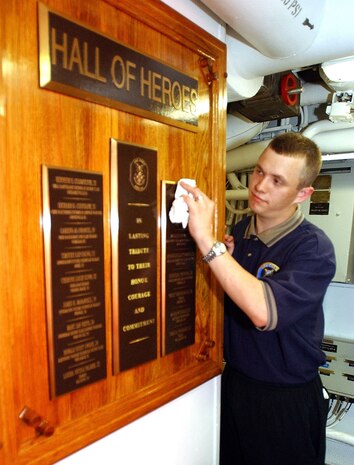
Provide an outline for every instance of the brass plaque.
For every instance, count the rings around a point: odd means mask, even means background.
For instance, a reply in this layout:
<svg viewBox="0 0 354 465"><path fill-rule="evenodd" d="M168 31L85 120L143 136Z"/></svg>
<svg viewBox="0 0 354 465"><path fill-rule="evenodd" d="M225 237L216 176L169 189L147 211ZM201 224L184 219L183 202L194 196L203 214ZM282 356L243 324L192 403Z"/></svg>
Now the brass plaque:
<svg viewBox="0 0 354 465"><path fill-rule="evenodd" d="M315 180L313 184L314 189L316 190L325 189L329 189L331 188L332 176L330 175L319 175Z"/></svg>
<svg viewBox="0 0 354 465"><path fill-rule="evenodd" d="M105 305L104 286L103 203L102 175L97 173L43 166L42 173L43 195L43 223L45 258L46 293L50 371L50 385L51 397L64 394L102 379L106 377Z"/></svg>
<svg viewBox="0 0 354 465"><path fill-rule="evenodd" d="M162 356L194 344L195 340L195 290L196 268L196 245L187 228L183 228L181 224L172 223L167 216L174 199L176 184L168 181L162 181L162 209L161 232L162 237L161 258L162 319Z"/></svg>
<svg viewBox="0 0 354 465"><path fill-rule="evenodd" d="M39 2L39 52L40 86L145 117L187 129L195 132L198 128L198 80L180 71L124 45L84 25L58 14Z"/></svg>
<svg viewBox="0 0 354 465"><path fill-rule="evenodd" d="M157 358L157 183L157 151L149 148L127 144L111 139L111 214L112 236L112 280L113 302L113 355L114 373L129 369Z"/></svg>
<svg viewBox="0 0 354 465"><path fill-rule="evenodd" d="M311 202L318 203L328 203L330 200L330 190L325 190L321 191L314 191L311 197Z"/></svg>

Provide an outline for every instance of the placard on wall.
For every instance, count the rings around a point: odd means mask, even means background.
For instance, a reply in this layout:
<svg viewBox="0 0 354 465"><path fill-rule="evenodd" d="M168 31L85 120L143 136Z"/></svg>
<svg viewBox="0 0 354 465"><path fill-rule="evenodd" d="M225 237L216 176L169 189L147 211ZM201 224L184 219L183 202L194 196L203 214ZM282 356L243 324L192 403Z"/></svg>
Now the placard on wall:
<svg viewBox="0 0 354 465"><path fill-rule="evenodd" d="M125 143L112 139L111 144L111 226L112 248L112 296L113 318L113 360L114 374L157 358L157 269L156 265L157 255L157 151L152 149Z"/></svg>
<svg viewBox="0 0 354 465"><path fill-rule="evenodd" d="M90 172L43 166L42 172L43 190L43 224L45 259L47 318L47 328L51 397L62 395L106 377L106 360L104 268L103 223L103 186L101 174Z"/></svg>

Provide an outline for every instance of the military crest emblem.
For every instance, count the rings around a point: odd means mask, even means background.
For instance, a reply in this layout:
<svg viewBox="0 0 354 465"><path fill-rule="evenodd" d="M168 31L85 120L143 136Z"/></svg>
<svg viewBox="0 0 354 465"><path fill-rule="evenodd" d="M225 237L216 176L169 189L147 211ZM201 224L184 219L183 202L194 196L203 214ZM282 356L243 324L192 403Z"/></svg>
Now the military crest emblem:
<svg viewBox="0 0 354 465"><path fill-rule="evenodd" d="M148 166L143 158L138 157L133 159L130 165L130 182L134 190L141 192L147 188L149 180L149 171Z"/></svg>

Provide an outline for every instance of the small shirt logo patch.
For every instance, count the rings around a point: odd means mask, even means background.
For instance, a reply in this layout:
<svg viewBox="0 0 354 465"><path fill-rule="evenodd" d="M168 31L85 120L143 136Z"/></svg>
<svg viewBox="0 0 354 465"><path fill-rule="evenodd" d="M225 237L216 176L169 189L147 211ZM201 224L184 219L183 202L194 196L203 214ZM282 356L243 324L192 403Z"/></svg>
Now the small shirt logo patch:
<svg viewBox="0 0 354 465"><path fill-rule="evenodd" d="M272 276L272 275L280 269L277 265L271 262L266 262L261 265L260 266L257 271L257 277L258 279Z"/></svg>

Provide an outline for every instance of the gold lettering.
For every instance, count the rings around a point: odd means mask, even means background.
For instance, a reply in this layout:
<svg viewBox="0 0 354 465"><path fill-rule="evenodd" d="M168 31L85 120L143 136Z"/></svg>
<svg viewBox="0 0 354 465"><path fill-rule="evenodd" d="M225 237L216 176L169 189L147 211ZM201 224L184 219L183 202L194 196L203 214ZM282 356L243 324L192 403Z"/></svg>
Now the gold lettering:
<svg viewBox="0 0 354 465"><path fill-rule="evenodd" d="M147 87L148 91L148 98L151 99L151 72L149 69L147 78L145 78L145 71L144 67L141 67L140 78L140 93L143 98L145 95L145 87Z"/></svg>
<svg viewBox="0 0 354 465"><path fill-rule="evenodd" d="M169 78L165 77L163 77L162 80L162 97L163 103L169 106L172 106L171 87L171 81Z"/></svg>
<svg viewBox="0 0 354 465"><path fill-rule="evenodd" d="M82 60L79 45L78 39L74 38L71 50L68 68L71 72L75 63L78 65L79 71L80 74L84 74L83 69Z"/></svg>
<svg viewBox="0 0 354 465"><path fill-rule="evenodd" d="M136 285L147 283L148 283L148 277L143 277L141 278L133 278L130 280L130 284L131 286Z"/></svg>
<svg viewBox="0 0 354 465"><path fill-rule="evenodd" d="M141 314L145 312L145 307L141 306L143 307L138 307L134 309L134 314Z"/></svg>
<svg viewBox="0 0 354 465"><path fill-rule="evenodd" d="M148 233L129 233L128 236L128 238L132 240L141 239L148 239L150 238L150 234Z"/></svg>
<svg viewBox="0 0 354 465"><path fill-rule="evenodd" d="M143 247L145 248L129 248L128 251L129 255L134 255L145 254L149 253L149 248L147 247Z"/></svg>
<svg viewBox="0 0 354 465"><path fill-rule="evenodd" d="M182 88L182 110L186 112L188 112L190 105L190 88L187 86L183 85Z"/></svg>
<svg viewBox="0 0 354 465"><path fill-rule="evenodd" d="M155 319L153 318L154 319L150 319L134 323L128 325L124 325L122 329L123 329L123 332L126 332L144 327L155 324Z"/></svg>
<svg viewBox="0 0 354 465"><path fill-rule="evenodd" d="M136 263L136 268L139 269L146 269L150 268L151 265L150 262L147 262L143 263Z"/></svg>
<svg viewBox="0 0 354 465"><path fill-rule="evenodd" d="M134 300L147 298L151 297L151 292L149 291L144 291L146 292L141 292L130 294L128 294L127 298L129 301L133 301Z"/></svg>
<svg viewBox="0 0 354 465"><path fill-rule="evenodd" d="M99 48L95 46L95 59L94 72L89 71L89 61L88 46L87 42L84 42L84 74L88 77L95 79L102 82L107 82L106 78L102 76L100 76L100 65L99 52Z"/></svg>
<svg viewBox="0 0 354 465"><path fill-rule="evenodd" d="M126 72L127 78L127 85L126 87L127 91L130 91L130 81L132 80L136 80L136 76L135 75L131 73L131 69L136 69L136 64L130 61L127 61L127 74Z"/></svg>
<svg viewBox="0 0 354 465"><path fill-rule="evenodd" d="M52 54L52 62L55 66L57 63L57 56L56 52L60 52L62 53L63 61L63 68L66 69L67 67L67 34L63 33L63 38L62 44L59 44L56 40L56 29L52 27L51 33L52 51L51 56Z"/></svg>
<svg viewBox="0 0 354 465"><path fill-rule="evenodd" d="M172 99L173 107L178 110L180 110L182 105L181 91L181 87L179 83L180 82L175 81L172 86Z"/></svg>
<svg viewBox="0 0 354 465"><path fill-rule="evenodd" d="M136 79L136 75L131 71L136 69L136 64L128 60L125 64L123 59L118 55L114 55L111 66L111 73L113 84L119 89L125 87L127 91L130 91L130 82ZM120 73L119 73L116 65L120 65L120 69L121 69Z"/></svg>
<svg viewBox="0 0 354 465"><path fill-rule="evenodd" d="M65 183L66 184L72 184L74 180L73 178L60 176L56 176L55 179L55 181L59 184Z"/></svg>
<svg viewBox="0 0 354 465"><path fill-rule="evenodd" d="M128 271L132 271L136 269L140 270L142 269L146 269L150 268L151 265L150 262L143 262L141 263L135 263L127 264L127 267Z"/></svg>
<svg viewBox="0 0 354 465"><path fill-rule="evenodd" d="M155 72L153 72L152 75L152 100L156 101L160 103L161 103L162 99L161 98L161 85L160 83L161 79L161 75Z"/></svg>
<svg viewBox="0 0 354 465"><path fill-rule="evenodd" d="M111 66L111 73L113 84L119 89L123 88L124 84L124 63L121 57L117 55L116 54L113 58ZM117 76L116 68L116 64L120 65L121 69L121 77L119 82L119 76Z"/></svg>
<svg viewBox="0 0 354 465"><path fill-rule="evenodd" d="M198 94L196 90L197 89L191 89L191 96L190 101L191 99L191 109L190 109L192 114L195 114L197 110L197 106L196 104L198 100Z"/></svg>

